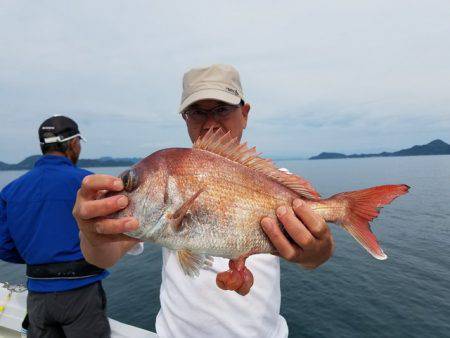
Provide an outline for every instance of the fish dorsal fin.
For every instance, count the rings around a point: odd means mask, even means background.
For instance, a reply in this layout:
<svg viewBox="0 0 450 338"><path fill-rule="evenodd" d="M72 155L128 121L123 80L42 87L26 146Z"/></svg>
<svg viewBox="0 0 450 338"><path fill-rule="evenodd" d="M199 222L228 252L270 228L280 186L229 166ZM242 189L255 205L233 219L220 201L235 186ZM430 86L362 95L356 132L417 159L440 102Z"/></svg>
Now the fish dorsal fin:
<svg viewBox="0 0 450 338"><path fill-rule="evenodd" d="M246 143L240 144L237 139L230 136L230 132L223 133L221 129L214 131L210 128L208 132L194 143L193 148L207 151L221 156L243 165L251 169L262 173L285 186L301 196L306 198L315 200L320 198L319 194L311 185L308 181L301 177L294 174L284 172L279 170L270 159L261 158L257 152L255 147L249 148Z"/></svg>

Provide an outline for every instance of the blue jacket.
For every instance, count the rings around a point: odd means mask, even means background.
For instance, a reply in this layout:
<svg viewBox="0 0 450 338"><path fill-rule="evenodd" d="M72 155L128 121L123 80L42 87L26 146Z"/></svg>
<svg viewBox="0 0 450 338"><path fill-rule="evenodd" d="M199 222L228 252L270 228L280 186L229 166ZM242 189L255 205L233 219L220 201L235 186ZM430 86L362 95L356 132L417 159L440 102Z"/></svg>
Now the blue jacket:
<svg viewBox="0 0 450 338"><path fill-rule="evenodd" d="M0 193L0 259L13 263L40 264L73 261L83 258L79 242L78 227L72 213L77 193L83 178L92 173L86 170L78 168L65 156L45 155L36 162L33 169L9 184ZM28 279L28 289L35 292L52 292L69 290L90 284L106 277L109 273L105 271L99 275L78 279L38 280Z"/></svg>

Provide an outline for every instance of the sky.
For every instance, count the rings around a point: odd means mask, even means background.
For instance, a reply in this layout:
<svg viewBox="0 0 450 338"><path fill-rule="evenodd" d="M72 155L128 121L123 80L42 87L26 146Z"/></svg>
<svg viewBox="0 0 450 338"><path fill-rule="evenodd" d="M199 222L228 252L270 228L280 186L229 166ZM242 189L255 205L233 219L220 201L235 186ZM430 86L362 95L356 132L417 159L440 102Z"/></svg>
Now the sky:
<svg viewBox="0 0 450 338"><path fill-rule="evenodd" d="M235 1L120 1L114 0L42 1L0 0L0 162L15 163L39 151L37 129L42 121L55 114L67 115L78 122L81 132L88 142L83 145L81 158L146 156L159 149L170 147L189 147L190 143L184 122L178 113L183 73L191 68L220 63L233 64L239 71L246 101L251 105L249 122L243 138L266 156L274 158L305 158L325 151L351 153L394 151L440 138L450 144L450 1L358 0L324 1L269 1L257 0Z"/></svg>

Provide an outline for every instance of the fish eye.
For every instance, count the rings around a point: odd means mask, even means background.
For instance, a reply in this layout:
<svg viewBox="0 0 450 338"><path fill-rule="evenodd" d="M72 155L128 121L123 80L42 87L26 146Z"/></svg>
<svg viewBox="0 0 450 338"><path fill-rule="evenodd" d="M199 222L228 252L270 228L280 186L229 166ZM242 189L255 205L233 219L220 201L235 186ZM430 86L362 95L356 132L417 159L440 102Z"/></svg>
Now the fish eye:
<svg viewBox="0 0 450 338"><path fill-rule="evenodd" d="M125 171L119 176L121 178L124 185L124 190L128 192L130 192L134 190L138 185L138 176L135 170L134 169L130 169Z"/></svg>

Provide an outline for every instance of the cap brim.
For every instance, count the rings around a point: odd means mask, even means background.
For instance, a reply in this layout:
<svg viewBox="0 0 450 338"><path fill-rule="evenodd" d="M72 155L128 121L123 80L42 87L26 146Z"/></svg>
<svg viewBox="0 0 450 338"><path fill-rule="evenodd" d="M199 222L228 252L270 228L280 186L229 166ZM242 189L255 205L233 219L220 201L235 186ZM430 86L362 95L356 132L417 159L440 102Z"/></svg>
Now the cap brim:
<svg viewBox="0 0 450 338"><path fill-rule="evenodd" d="M241 100L241 97L228 93L224 91L212 89L206 89L194 93L187 97L181 104L179 110L180 113L184 111L187 107L196 102L201 100L212 99L222 101L231 104L239 104Z"/></svg>
<svg viewBox="0 0 450 338"><path fill-rule="evenodd" d="M73 139L77 137L82 140L82 141L87 142L86 140L81 134L77 133L78 134L75 134L64 139L59 140L58 142L65 142Z"/></svg>

